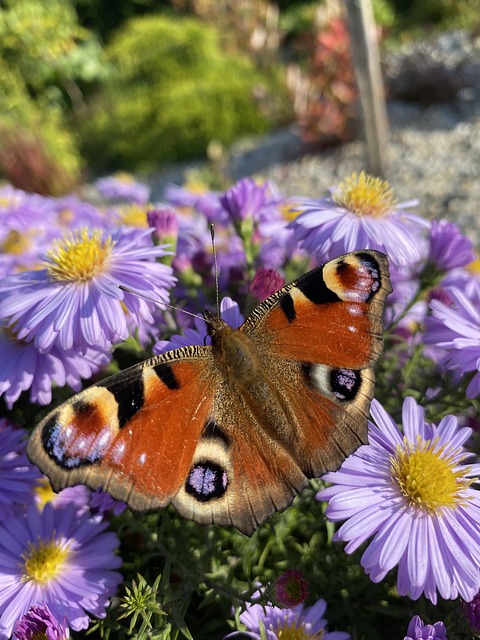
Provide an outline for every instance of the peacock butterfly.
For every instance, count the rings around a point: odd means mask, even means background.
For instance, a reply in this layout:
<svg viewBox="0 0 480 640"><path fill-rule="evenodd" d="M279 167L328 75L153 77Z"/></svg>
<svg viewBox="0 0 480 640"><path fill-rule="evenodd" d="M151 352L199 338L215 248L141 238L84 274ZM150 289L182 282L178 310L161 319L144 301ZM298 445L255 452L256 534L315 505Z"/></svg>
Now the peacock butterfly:
<svg viewBox="0 0 480 640"><path fill-rule="evenodd" d="M181 347L131 367L79 393L46 416L35 429L28 444L28 456L50 479L55 491L78 483L105 490L135 510L155 509L171 502L183 516L203 524L231 525L249 535L273 513L287 506L310 479L338 468L346 457L367 441L367 417L374 388L374 366L382 347L383 304L390 290L387 256L371 249L347 254L316 268L279 290L257 306L238 330L206 310L204 316L212 345Z"/></svg>

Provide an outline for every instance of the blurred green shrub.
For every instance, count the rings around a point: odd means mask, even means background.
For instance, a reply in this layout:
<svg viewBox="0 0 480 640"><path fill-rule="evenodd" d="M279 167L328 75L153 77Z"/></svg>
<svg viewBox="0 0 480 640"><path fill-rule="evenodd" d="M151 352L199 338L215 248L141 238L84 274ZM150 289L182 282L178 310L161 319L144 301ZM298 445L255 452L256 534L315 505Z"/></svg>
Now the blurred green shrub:
<svg viewBox="0 0 480 640"><path fill-rule="evenodd" d="M240 136L264 132L269 126L269 99L283 89L273 73L262 74L246 56L222 52L216 29L191 18L171 18L160 14L131 19L117 33L107 48L107 59L116 68L91 106L82 128L83 150L105 168L148 169L160 163L203 156L210 141L215 140L227 145Z"/></svg>
<svg viewBox="0 0 480 640"><path fill-rule="evenodd" d="M425 33L429 34L434 30L439 31L457 28L477 31L480 8L480 0L421 0L373 0L374 11L377 24L388 28L389 45L394 47L396 43L422 37Z"/></svg>
<svg viewBox="0 0 480 640"><path fill-rule="evenodd" d="M42 98L46 104L56 104L64 108L81 108L83 101L82 85L103 80L108 72L102 60L102 47L95 34L79 25L77 15L71 0L2 0L0 11L0 56L6 65L21 76L31 95L35 98Z"/></svg>
<svg viewBox="0 0 480 640"><path fill-rule="evenodd" d="M69 191L78 180L81 172L82 163L74 137L65 124L62 110L41 100L37 101L32 98L23 80L17 70L9 66L0 57L0 175L7 179L15 186L26 190L55 195Z"/></svg>
<svg viewBox="0 0 480 640"><path fill-rule="evenodd" d="M70 189L79 177L82 163L75 139L69 129L75 114L84 108L84 88L106 77L108 69L101 62L101 46L96 36L79 25L71 0L3 0L0 6L0 148L0 171L18 186L28 190L57 193Z"/></svg>

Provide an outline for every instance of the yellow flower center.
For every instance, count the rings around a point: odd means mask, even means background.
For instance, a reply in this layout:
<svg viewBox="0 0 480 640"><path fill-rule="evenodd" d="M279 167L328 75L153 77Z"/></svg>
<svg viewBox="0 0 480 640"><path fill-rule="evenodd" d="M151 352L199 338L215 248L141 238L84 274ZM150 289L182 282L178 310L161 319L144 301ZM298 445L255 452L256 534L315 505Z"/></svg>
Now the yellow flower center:
<svg viewBox="0 0 480 640"><path fill-rule="evenodd" d="M0 196L0 208L4 208L5 209L11 206L14 206L18 204L18 197L16 197L14 193L10 195L4 195Z"/></svg>
<svg viewBox="0 0 480 640"><path fill-rule="evenodd" d="M22 572L22 578L24 582L34 582L38 585L44 585L58 576L62 569L65 562L70 554L68 542L62 540L58 540L53 537L50 541L44 541L39 538L36 544L30 542L27 551L22 557L24 561Z"/></svg>
<svg viewBox="0 0 480 640"><path fill-rule="evenodd" d="M35 494L39 499L38 506L42 511L45 505L53 500L57 494L54 492L48 479L46 478L41 478L38 483L35 489Z"/></svg>
<svg viewBox="0 0 480 640"><path fill-rule="evenodd" d="M397 482L402 494L407 499L411 506L416 507L432 515L438 513L444 507L454 507L462 500L460 492L470 485L470 480L464 477L464 471L454 471L454 462L452 457L447 457L443 455L444 448L435 449L433 441L421 441L419 436L416 444L404 440L403 447L398 444L395 456L391 460L391 471L393 479Z"/></svg>
<svg viewBox="0 0 480 640"><path fill-rule="evenodd" d="M118 212L118 217L117 221L119 225L123 225L137 227L147 227L147 211L152 208L144 205L130 204L131 205L126 205L120 208Z"/></svg>
<svg viewBox="0 0 480 640"><path fill-rule="evenodd" d="M294 204L287 203L280 206L280 210L282 215L285 220L290 221L294 220L301 212L301 210L297 208L298 207Z"/></svg>
<svg viewBox="0 0 480 640"><path fill-rule="evenodd" d="M467 266L467 270L472 273L476 275L480 275L480 258L477 258L468 265Z"/></svg>
<svg viewBox="0 0 480 640"><path fill-rule="evenodd" d="M113 173L113 177L123 184L134 184L135 180L134 176L131 174L127 172L118 172L114 174Z"/></svg>
<svg viewBox="0 0 480 640"><path fill-rule="evenodd" d="M353 173L351 177L346 179L339 184L337 192L332 195L333 200L339 205L358 216L364 216L381 217L393 209L395 202L393 195L393 190L387 182L375 177L369 175L362 171L359 175Z"/></svg>
<svg viewBox="0 0 480 640"><path fill-rule="evenodd" d="M208 189L207 185L199 179L193 178L187 178L185 184L185 188L190 192L195 194L200 195L207 193Z"/></svg>
<svg viewBox="0 0 480 640"><path fill-rule="evenodd" d="M305 627L303 623L297 624L299 622L285 619L284 621L278 622L274 629L273 624L269 627L276 635L279 640L321 640L324 636L324 631L323 629L316 633L314 632L309 632Z"/></svg>
<svg viewBox="0 0 480 640"><path fill-rule="evenodd" d="M85 282L100 274L107 268L114 244L110 235L106 240L102 240L102 231L96 228L91 234L87 228L82 228L61 241L55 241L54 248L48 251L49 260L48 271L51 278L58 281L70 281Z"/></svg>
<svg viewBox="0 0 480 640"><path fill-rule="evenodd" d="M67 208L60 210L57 215L59 224L67 226L74 218L74 212L70 209Z"/></svg>
<svg viewBox="0 0 480 640"><path fill-rule="evenodd" d="M0 252L17 255L20 255L24 253L30 248L31 244L30 238L26 235L14 230L10 230L4 240L0 248Z"/></svg>

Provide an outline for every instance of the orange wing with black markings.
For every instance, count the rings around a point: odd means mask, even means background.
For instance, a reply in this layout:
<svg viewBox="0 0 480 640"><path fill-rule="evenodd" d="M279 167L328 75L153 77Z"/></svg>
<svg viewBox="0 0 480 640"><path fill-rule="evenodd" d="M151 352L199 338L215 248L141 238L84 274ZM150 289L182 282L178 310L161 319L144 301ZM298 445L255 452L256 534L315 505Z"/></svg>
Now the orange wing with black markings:
<svg viewBox="0 0 480 640"><path fill-rule="evenodd" d="M381 351L383 305L390 289L386 256L374 251L361 251L338 258L302 276L260 304L238 330L206 312L205 316L212 346L192 346L171 351L141 363L81 392L52 412L35 428L28 446L28 455L49 477L55 490L82 483L94 488L101 487L136 510L159 508L171 502L183 516L201 523L232 525L249 535L274 512L286 507L311 478L337 468L366 438L368 411L374 388L373 367Z"/></svg>

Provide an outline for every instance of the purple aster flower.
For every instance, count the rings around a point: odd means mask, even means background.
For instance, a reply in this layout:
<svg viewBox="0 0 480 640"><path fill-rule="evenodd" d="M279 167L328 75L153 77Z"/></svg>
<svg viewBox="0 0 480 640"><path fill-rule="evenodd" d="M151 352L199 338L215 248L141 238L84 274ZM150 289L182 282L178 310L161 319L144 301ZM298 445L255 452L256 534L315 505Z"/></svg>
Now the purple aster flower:
<svg viewBox="0 0 480 640"><path fill-rule="evenodd" d="M48 503L43 511L39 511L35 504L30 506L26 515L10 519L0 524L0 640L8 640L16 623L33 605L47 604L55 620L66 620L69 627L77 631L88 627L90 616L104 617L109 598L113 596L122 577L116 570L122 563L116 552L120 543L113 532L105 532L108 524L85 514L78 519L74 505L61 509L55 509Z"/></svg>
<svg viewBox="0 0 480 640"><path fill-rule="evenodd" d="M44 405L50 404L52 397L51 389L53 384L60 386L68 385L75 391L81 391L81 379L88 379L101 368L107 365L111 358L110 354L96 348L87 348L83 353L73 349L64 351L53 346L48 353L43 353L36 348L33 342L27 342L18 339L12 331L4 327L0 324L0 359L2 363L0 370L0 396L3 395L8 408L10 409L23 391L30 390L30 400Z"/></svg>
<svg viewBox="0 0 480 640"><path fill-rule="evenodd" d="M448 290L451 286L464 292L469 299L475 299L480 300L480 259L476 259L464 268L457 268L452 270L445 275L440 284L440 286L445 288Z"/></svg>
<svg viewBox="0 0 480 640"><path fill-rule="evenodd" d="M463 603L463 612L472 630L476 633L480 633L480 592L475 595L475 597L469 602Z"/></svg>
<svg viewBox="0 0 480 640"><path fill-rule="evenodd" d="M224 209L228 214L231 221L241 221L250 218L257 221L259 220L261 211L265 206L269 204L268 195L268 183L259 184L251 178L242 178L225 192L220 198L220 202Z"/></svg>
<svg viewBox="0 0 480 640"><path fill-rule="evenodd" d="M124 502L115 500L106 492L100 489L96 489L91 495L90 504L92 511L102 514L108 511L110 511L116 516L121 514L127 507L127 506Z"/></svg>
<svg viewBox="0 0 480 640"><path fill-rule="evenodd" d="M148 234L138 232L146 229L150 226L148 223L148 212L153 209L153 205L133 203L129 203L107 209L105 213L108 218L110 228L122 228L123 241L135 241L144 246L151 246L152 240Z"/></svg>
<svg viewBox="0 0 480 640"><path fill-rule="evenodd" d="M167 202L178 207L191 209L198 213L202 214L208 223L223 226L228 224L229 218L227 213L220 203L220 192L208 191L202 186L201 188L183 187L171 184L166 187L164 197Z"/></svg>
<svg viewBox="0 0 480 640"><path fill-rule="evenodd" d="M321 599L311 606L304 609L303 603L290 609L284 609L268 604L253 604L247 603L246 609L240 616L240 621L247 627L247 631L241 634L257 640L261 640L264 636L267 640L275 640L283 638L302 638L302 640L319 640L349 640L350 636L347 632L327 632L326 627L327 621L323 617L327 606L325 600ZM232 637L235 633L226 637Z"/></svg>
<svg viewBox="0 0 480 640"><path fill-rule="evenodd" d="M435 604L438 591L443 599L455 599L460 595L466 602L473 598L480 586L480 492L471 486L472 478L479 475L480 465L464 465L462 461L470 455L463 446L471 434L471 428L459 428L456 417L450 415L442 419L438 426L424 422L423 410L408 396L402 405L403 432L375 399L372 403L371 412L376 424L370 423L369 444L361 447L345 461L337 472L326 474L323 479L334 484L318 493L317 499L329 501L325 515L332 521L346 520L335 534L335 539L348 542L344 551L351 553L373 536L362 557L361 564L374 583L383 580L389 571L398 565L397 588L399 593L417 599L423 594Z"/></svg>
<svg viewBox="0 0 480 640"><path fill-rule="evenodd" d="M119 172L113 175L100 178L94 184L101 196L108 200L122 200L134 202L140 204L144 204L149 200L150 194L150 187L146 184L139 182L130 174L123 172Z"/></svg>
<svg viewBox="0 0 480 640"><path fill-rule="evenodd" d="M432 625L430 624L425 624L418 615L414 615L411 620L408 627L407 634L403 640L447 640L446 628L443 622L439 621Z"/></svg>
<svg viewBox="0 0 480 640"><path fill-rule="evenodd" d="M60 198L50 198L50 208L58 226L58 235L63 234L65 230L69 231L84 226L101 228L107 226L108 220L103 210L90 203L80 199L74 195L67 195Z"/></svg>
<svg viewBox="0 0 480 640"><path fill-rule="evenodd" d="M55 619L47 605L43 604L32 606L22 618L16 622L13 634L14 640L67 640L70 636L69 629L66 625L65 621L62 623Z"/></svg>
<svg viewBox="0 0 480 640"><path fill-rule="evenodd" d="M14 195L6 193L6 202L2 208L0 204L0 274L2 277L18 271L37 267L42 252L48 248L54 238L58 237L62 233L59 227L53 210L55 199L45 197L16 190ZM6 189L0 189L0 199L2 198L1 193Z"/></svg>
<svg viewBox="0 0 480 640"><path fill-rule="evenodd" d="M268 268L278 268L284 266L285 261L295 255L300 253L293 231L289 226L289 222L297 215L290 201L286 200L273 182L267 182L269 198L266 206L259 211L259 220L256 233L256 240L260 245L258 257L259 264Z"/></svg>
<svg viewBox="0 0 480 640"><path fill-rule="evenodd" d="M285 284L285 280L279 272L275 270L262 267L257 270L250 285L250 293L259 301L263 301L272 294L282 288Z"/></svg>
<svg viewBox="0 0 480 640"><path fill-rule="evenodd" d="M295 255L300 253L292 230L288 225L288 221L281 217L274 219L259 223L256 241L260 243L258 258L257 262L265 267L274 269L282 267L285 263L285 261Z"/></svg>
<svg viewBox="0 0 480 640"><path fill-rule="evenodd" d="M432 220L430 232L430 244L429 261L438 268L444 271L448 271L452 269L465 266L472 262L475 258L473 250L473 245L470 239L463 235L454 223L444 220Z"/></svg>
<svg viewBox="0 0 480 640"><path fill-rule="evenodd" d="M26 442L27 434L25 430L15 427L5 419L0 419L0 520L4 520L13 513L25 509L25 505L31 503L37 483L41 476L37 468L31 464L26 455Z"/></svg>
<svg viewBox="0 0 480 640"><path fill-rule="evenodd" d="M186 328L183 335L174 335L168 340L162 340L156 343L153 348L153 353L158 354L184 346L195 345L211 344L211 339L207 332L207 326L204 318L199 316L195 318L195 328ZM243 323L244 319L239 310L238 304L230 298L224 297L220 304L220 317L230 326L237 328Z"/></svg>
<svg viewBox="0 0 480 640"><path fill-rule="evenodd" d="M58 229L54 228L49 229L36 227L31 227L28 231L22 232L14 230L10 230L0 243L0 277L3 277L14 274L20 271L24 271L36 268L41 260L41 256L51 245L53 239L58 237L59 233Z"/></svg>
<svg viewBox="0 0 480 640"><path fill-rule="evenodd" d="M179 226L178 215L176 211L170 207L162 207L157 205L155 208L147 211L147 221L149 226L155 229L155 241L159 244L176 244L176 240L179 232Z"/></svg>
<svg viewBox="0 0 480 640"><path fill-rule="evenodd" d="M48 223L53 223L52 213L52 198L26 192L6 185L0 189L0 241L2 240L5 233L12 229L22 232L26 232L33 227L37 227L48 226Z"/></svg>
<svg viewBox="0 0 480 640"><path fill-rule="evenodd" d="M355 174L345 180L337 187L331 190L331 195L318 200L302 198L295 198L294 203L300 214L290 223L295 239L299 246L322 262L352 251L362 249L376 249L387 253L392 264L407 265L417 263L426 254L426 244L424 240L424 232L430 226L428 221L404 210L417 204L417 201L396 203L388 183L361 172L359 176Z"/></svg>
<svg viewBox="0 0 480 640"><path fill-rule="evenodd" d="M45 269L23 273L4 279L0 287L0 317L6 318L10 326L14 325L17 338L32 341L39 350L47 351L57 346L64 350L85 350L92 346L106 350L129 337L124 307L138 322L142 319L153 323L152 304L140 296L156 300L159 306L168 301L168 289L175 281L171 268L154 260L167 254L162 246L143 246L141 240L152 233L153 229L125 237L122 228L110 234L98 229L91 231L85 228L75 232L72 236L56 243L45 257ZM133 291L123 291L120 286Z"/></svg>
<svg viewBox="0 0 480 640"><path fill-rule="evenodd" d="M273 601L284 607L291 608L303 603L307 597L308 593L308 582L302 572L296 569L289 569L277 578L273 584L272 588L273 594Z"/></svg>
<svg viewBox="0 0 480 640"><path fill-rule="evenodd" d="M55 508L63 508L67 505L74 505L76 509L76 513L77 517L90 512L90 505L91 491L85 485L79 485L65 488L57 493L54 492L47 477L42 477L38 482L35 491L35 503L41 511L47 504L51 504Z"/></svg>
<svg viewBox="0 0 480 640"><path fill-rule="evenodd" d="M445 363L448 368L460 374L475 372L466 390L467 397L474 398L480 394L480 299L476 297L469 298L461 291L450 286L446 291L453 304L446 304L440 300L431 300L430 304L432 315L427 318L424 339L426 343L446 350Z"/></svg>

